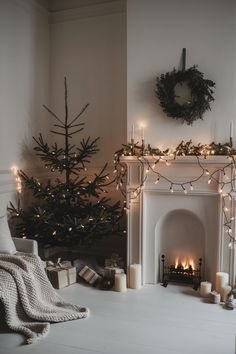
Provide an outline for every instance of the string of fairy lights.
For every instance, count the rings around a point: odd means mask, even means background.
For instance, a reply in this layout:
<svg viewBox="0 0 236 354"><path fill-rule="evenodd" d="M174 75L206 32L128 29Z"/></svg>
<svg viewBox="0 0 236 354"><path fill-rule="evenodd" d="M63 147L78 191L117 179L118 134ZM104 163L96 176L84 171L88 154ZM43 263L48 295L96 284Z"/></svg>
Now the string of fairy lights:
<svg viewBox="0 0 236 354"><path fill-rule="evenodd" d="M229 239L229 248L236 244L236 240L233 233L234 217L233 193L235 192L236 168L236 162L235 158L236 152L232 145L232 137L229 142L224 144L212 142L211 144L203 144L193 145L191 140L187 142L182 141L176 148L172 149L168 148L163 151L158 148L154 148L149 145L145 146L143 138L141 144L135 143L132 138L130 143L125 145L115 153L114 160L115 169L113 171L116 176L116 189L120 191L126 199L126 203L124 207L128 212L130 208L130 203L140 195L150 172L155 175L154 184L156 185L161 181L166 183L169 189L170 193L178 192L182 192L186 195L192 192L196 187L196 183L206 178L208 184L215 183L218 187L218 191L221 196L222 202L222 208L224 220L223 223L224 230ZM157 167L164 165L170 166L172 162L176 160L178 156L192 156L196 158L197 165L199 168L199 174L195 177L189 180L181 182L173 180L162 173L162 169ZM135 187L127 189L127 163L129 160L127 157L135 158L140 165L141 175L140 183ZM204 162L210 156L226 156L228 160L223 167L215 168L214 170L206 168Z"/></svg>

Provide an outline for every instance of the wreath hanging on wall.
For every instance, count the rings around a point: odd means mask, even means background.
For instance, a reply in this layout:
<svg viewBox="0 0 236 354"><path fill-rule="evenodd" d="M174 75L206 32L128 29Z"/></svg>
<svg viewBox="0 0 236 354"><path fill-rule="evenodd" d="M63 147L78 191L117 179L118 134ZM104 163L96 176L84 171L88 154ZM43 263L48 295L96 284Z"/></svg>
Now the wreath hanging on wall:
<svg viewBox="0 0 236 354"><path fill-rule="evenodd" d="M211 109L210 104L215 98L211 95L215 92L211 89L216 86L213 81L204 79L204 74L198 70L195 65L186 70L185 70L185 63L183 69L178 71L174 69L170 72L163 74L157 79L155 92L160 101L160 104L167 116L177 119L181 119L189 125L191 125L195 120L202 119L204 112ZM181 86L186 85L189 90L189 99L182 103L177 102L178 97L176 90L177 85Z"/></svg>

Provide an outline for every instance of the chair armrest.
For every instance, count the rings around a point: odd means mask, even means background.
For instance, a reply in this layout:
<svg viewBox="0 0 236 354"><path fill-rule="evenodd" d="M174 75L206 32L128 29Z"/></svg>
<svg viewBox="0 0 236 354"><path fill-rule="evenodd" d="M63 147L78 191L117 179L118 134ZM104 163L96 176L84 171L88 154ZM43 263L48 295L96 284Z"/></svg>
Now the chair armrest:
<svg viewBox="0 0 236 354"><path fill-rule="evenodd" d="M38 255L38 246L37 241L29 239L14 238L14 237L12 238L18 252L30 253L36 255Z"/></svg>

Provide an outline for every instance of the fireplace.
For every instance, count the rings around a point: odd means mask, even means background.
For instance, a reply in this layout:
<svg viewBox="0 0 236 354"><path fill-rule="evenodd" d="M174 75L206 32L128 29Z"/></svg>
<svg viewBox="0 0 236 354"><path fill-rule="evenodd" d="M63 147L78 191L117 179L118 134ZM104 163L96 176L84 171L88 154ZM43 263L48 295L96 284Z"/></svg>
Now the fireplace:
<svg viewBox="0 0 236 354"><path fill-rule="evenodd" d="M145 171L145 162L141 164L134 156L122 158L127 166L127 184L128 196L127 200L128 208L127 262L127 264L138 263L142 264L142 274L143 284L156 284L162 280L161 255L165 255L165 261L168 266L174 266L178 257L183 263L185 258L192 259L195 265L199 265L199 258L202 258L201 271L201 279L210 281L214 284L216 271L222 271L230 273L231 282L234 282L234 274L235 264L234 249L228 248L228 241L224 233L223 222L222 194L218 192L218 183L208 183L208 176L204 176L195 183L194 190L189 188L188 193L181 189L172 191L169 183L162 179L156 184L156 175L151 171ZM199 175L199 166L195 157L177 157L170 166L160 161L157 167L159 172L171 180L182 182L192 180ZM208 172L219 168L217 177L222 178L220 168L227 164L227 158L223 156L213 156L206 159L202 158L201 162ZM130 197L141 181L144 181L140 194L131 200ZM151 156L144 159L152 159Z"/></svg>

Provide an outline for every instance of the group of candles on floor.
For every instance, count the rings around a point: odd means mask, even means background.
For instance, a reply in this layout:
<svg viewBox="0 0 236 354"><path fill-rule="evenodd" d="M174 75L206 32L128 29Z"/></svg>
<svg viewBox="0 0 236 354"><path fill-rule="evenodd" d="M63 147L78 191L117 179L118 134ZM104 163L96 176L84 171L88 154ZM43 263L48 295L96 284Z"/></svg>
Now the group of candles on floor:
<svg viewBox="0 0 236 354"><path fill-rule="evenodd" d="M229 281L229 274L224 272L216 272L216 278L215 289L216 290L212 291L212 283L207 281L202 281L200 284L200 296L204 298L208 298L211 302L218 305L221 301L225 302L227 308L234 309L234 296L232 292L232 286L228 285ZM128 267L129 281L129 287L133 289L137 289L141 288L142 283L141 282L141 264L133 264ZM114 290L118 292L123 292L127 290L127 281L125 272L120 274L115 274Z"/></svg>
<svg viewBox="0 0 236 354"><path fill-rule="evenodd" d="M222 301L224 302L227 308L232 309L234 308L234 295L233 293L234 291L230 285L228 285L229 281L229 274L224 272L217 272L216 275L215 291L212 291L212 283L208 282L209 281L204 281L200 283L200 295L204 298L209 298L210 302L215 303L213 304L218 304Z"/></svg>

